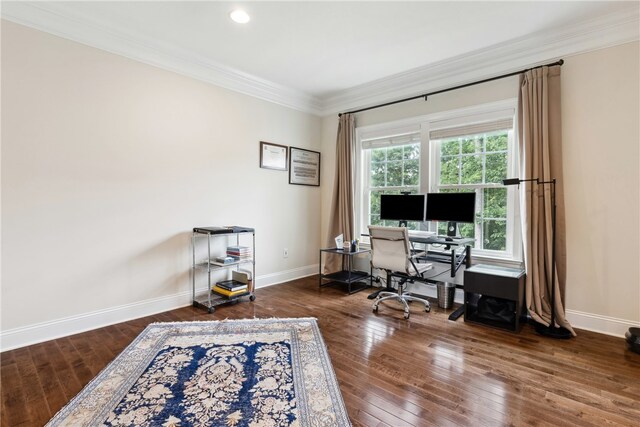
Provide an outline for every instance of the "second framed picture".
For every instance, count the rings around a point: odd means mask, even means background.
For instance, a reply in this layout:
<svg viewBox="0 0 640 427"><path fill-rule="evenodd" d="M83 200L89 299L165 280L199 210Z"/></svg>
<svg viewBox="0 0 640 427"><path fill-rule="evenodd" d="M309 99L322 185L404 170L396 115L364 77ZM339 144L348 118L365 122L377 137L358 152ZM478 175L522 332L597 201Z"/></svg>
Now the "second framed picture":
<svg viewBox="0 0 640 427"><path fill-rule="evenodd" d="M293 147L290 147L289 152L289 183L299 185L320 186L320 161L321 153L314 151Z"/></svg>
<svg viewBox="0 0 640 427"><path fill-rule="evenodd" d="M260 167L262 168L286 171L287 169L287 146L260 141Z"/></svg>

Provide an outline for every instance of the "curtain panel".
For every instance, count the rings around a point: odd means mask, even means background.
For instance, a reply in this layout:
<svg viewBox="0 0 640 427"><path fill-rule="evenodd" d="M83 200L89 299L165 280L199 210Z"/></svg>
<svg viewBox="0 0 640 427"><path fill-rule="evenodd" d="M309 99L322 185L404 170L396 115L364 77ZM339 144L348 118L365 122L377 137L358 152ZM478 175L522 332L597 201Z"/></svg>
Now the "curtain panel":
<svg viewBox="0 0 640 427"><path fill-rule="evenodd" d="M564 195L562 173L560 73L560 66L544 67L528 71L520 75L520 90L518 98L518 140L521 176L525 179L538 178L543 181L557 180L556 189L556 280L555 311L557 324L575 333L566 319L563 302L563 298L566 280L566 255ZM520 196L525 268L527 273L526 280L526 302L529 313L536 322L549 325L551 320L552 224L552 186L527 182L520 185Z"/></svg>
<svg viewBox="0 0 640 427"><path fill-rule="evenodd" d="M328 226L327 247L335 247L334 238L340 234L344 235L344 241L349 241L355 239L354 232L353 169L353 164L355 144L355 120L352 114L342 114L339 119L337 134L334 187ZM324 267L324 275L340 269L341 256L326 254L327 258Z"/></svg>

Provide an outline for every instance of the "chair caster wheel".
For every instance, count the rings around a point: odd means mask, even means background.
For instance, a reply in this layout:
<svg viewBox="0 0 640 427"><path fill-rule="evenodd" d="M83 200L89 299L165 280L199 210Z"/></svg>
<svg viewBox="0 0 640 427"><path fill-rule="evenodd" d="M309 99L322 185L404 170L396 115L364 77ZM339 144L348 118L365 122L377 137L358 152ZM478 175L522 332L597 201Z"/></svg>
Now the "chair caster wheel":
<svg viewBox="0 0 640 427"><path fill-rule="evenodd" d="M379 312L378 311L378 307L379 306L375 305L372 307L372 311L375 313Z"/></svg>
<svg viewBox="0 0 640 427"><path fill-rule="evenodd" d="M212 307L208 308L208 313L211 314L215 312L215 307Z"/></svg>
<svg viewBox="0 0 640 427"><path fill-rule="evenodd" d="M425 310L427 313L431 311L431 307L430 306L427 306L426 305Z"/></svg>
<svg viewBox="0 0 640 427"><path fill-rule="evenodd" d="M409 312L405 312L404 315L404 319L409 319L410 314Z"/></svg>
<svg viewBox="0 0 640 427"><path fill-rule="evenodd" d="M255 295L250 295L249 299L251 300L249 301L253 301L251 302L255 301L256 298Z"/></svg>

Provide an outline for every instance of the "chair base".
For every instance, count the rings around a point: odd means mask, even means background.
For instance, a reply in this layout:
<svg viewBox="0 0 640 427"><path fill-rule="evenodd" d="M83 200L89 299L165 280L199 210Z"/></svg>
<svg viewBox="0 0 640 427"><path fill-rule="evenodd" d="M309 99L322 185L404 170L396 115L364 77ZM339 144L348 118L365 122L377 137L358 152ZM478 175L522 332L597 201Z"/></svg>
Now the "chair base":
<svg viewBox="0 0 640 427"><path fill-rule="evenodd" d="M404 306L404 318L408 319L410 315L410 311L408 303L412 301L420 302L424 304L426 312L430 312L431 307L429 301L418 297L416 297L407 292L393 292L383 291L378 294L377 300L373 303L373 312L377 312L379 303L383 301L391 300L395 300L402 303Z"/></svg>

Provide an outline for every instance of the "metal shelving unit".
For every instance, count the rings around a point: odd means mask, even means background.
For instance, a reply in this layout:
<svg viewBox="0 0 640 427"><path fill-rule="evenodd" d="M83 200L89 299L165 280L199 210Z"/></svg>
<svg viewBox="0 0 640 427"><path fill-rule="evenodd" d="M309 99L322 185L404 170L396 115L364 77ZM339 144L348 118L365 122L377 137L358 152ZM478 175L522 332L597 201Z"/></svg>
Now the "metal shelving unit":
<svg viewBox="0 0 640 427"><path fill-rule="evenodd" d="M253 289L255 281L255 229L247 227L230 226L228 227L198 227L193 229L192 240L192 299L194 307L206 309L210 313L215 312L215 307L224 304L237 303L247 296L251 302L255 300ZM237 269L241 266L251 264L251 280L247 292L233 297L227 297L217 294L211 290L215 282L211 278L215 273L231 269ZM224 254L226 254L226 248L235 236L235 245L240 245L242 236L251 236L251 258L238 260L239 261L223 265L211 264L217 255L212 253L212 244L215 240L224 238ZM206 256L198 257L198 241L206 239ZM206 287L197 288L198 275L206 276Z"/></svg>

